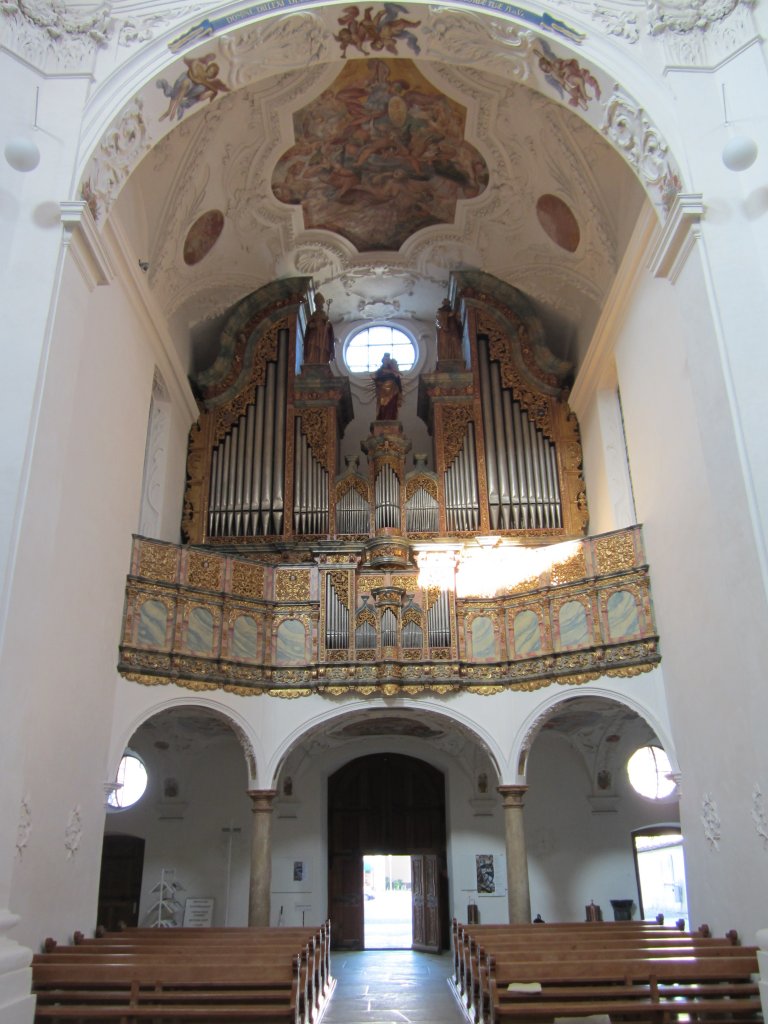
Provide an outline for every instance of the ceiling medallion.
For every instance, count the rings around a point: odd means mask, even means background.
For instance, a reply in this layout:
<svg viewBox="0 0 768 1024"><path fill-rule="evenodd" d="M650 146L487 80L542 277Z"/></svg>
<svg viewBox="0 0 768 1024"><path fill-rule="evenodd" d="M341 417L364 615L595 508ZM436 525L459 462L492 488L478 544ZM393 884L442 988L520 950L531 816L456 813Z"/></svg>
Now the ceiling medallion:
<svg viewBox="0 0 768 1024"><path fill-rule="evenodd" d="M193 266L200 262L208 255L220 236L224 226L224 214L215 208L201 215L194 223L187 233L183 248L183 258L186 265Z"/></svg>
<svg viewBox="0 0 768 1024"><path fill-rule="evenodd" d="M454 223L457 200L478 197L488 184L488 167L477 149L464 140L466 109L433 86L410 60L373 59L350 61L332 85L294 115L295 144L279 159L272 178L273 193L281 202L302 206L305 228L333 231L348 239L360 251L398 250L413 233L431 225Z"/></svg>

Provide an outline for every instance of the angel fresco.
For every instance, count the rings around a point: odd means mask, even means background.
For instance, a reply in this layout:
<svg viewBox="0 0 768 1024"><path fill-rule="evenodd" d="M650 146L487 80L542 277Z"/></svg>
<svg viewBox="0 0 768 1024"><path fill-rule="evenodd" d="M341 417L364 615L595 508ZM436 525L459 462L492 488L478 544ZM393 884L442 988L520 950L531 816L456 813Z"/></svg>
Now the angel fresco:
<svg viewBox="0 0 768 1024"><path fill-rule="evenodd" d="M396 55L398 39L404 39L409 47L417 56L421 51L415 35L409 29L418 27L422 22L409 20L402 16L408 13L407 8L400 4L390 2L384 4L383 9L372 15L373 7L366 7L361 18L359 6L349 6L345 8L343 16L337 20L341 28L339 33L334 35L334 39L340 44L342 57L347 57L347 49L351 46L364 55L369 56L369 52L364 45L369 44L371 50L379 52L383 50Z"/></svg>
<svg viewBox="0 0 768 1024"><path fill-rule="evenodd" d="M211 101L221 92L229 92L229 88L219 77L219 66L215 59L216 54L212 53L201 57L183 58L187 68L171 86L166 79L159 79L156 84L170 101L167 109L158 120L171 119L181 120L185 112L193 106L207 97Z"/></svg>
<svg viewBox="0 0 768 1024"><path fill-rule="evenodd" d="M567 93L569 105L587 110L590 101L602 97L599 84L593 75L573 58L568 59L558 58L546 41L540 40L542 50L534 48L534 53L538 58L538 65L548 83L557 90L562 99Z"/></svg>

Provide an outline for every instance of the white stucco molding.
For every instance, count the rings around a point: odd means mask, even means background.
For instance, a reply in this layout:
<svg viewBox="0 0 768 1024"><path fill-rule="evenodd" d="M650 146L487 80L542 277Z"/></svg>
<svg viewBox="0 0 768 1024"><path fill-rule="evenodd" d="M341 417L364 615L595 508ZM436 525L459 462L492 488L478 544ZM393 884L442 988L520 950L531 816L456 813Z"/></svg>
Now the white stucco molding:
<svg viewBox="0 0 768 1024"><path fill-rule="evenodd" d="M64 244L72 254L76 264L89 290L93 291L96 286L109 284L115 278L115 270L112 260L105 244L96 228L95 222L87 203L83 201L66 201L60 203L61 219L64 226Z"/></svg>
<svg viewBox="0 0 768 1024"><path fill-rule="evenodd" d="M654 276L667 278L674 284L682 270L698 236L698 227L704 215L705 208L701 194L685 194L681 193L676 198L664 223L661 227L655 240L649 263L649 268Z"/></svg>
<svg viewBox="0 0 768 1024"><path fill-rule="evenodd" d="M626 250L620 267L605 302L588 350L569 398L569 405L579 419L585 416L598 391L615 383L615 371L613 356L615 342L628 311L632 307L638 283L647 270L650 247L659 228L658 212L647 202L642 210Z"/></svg>

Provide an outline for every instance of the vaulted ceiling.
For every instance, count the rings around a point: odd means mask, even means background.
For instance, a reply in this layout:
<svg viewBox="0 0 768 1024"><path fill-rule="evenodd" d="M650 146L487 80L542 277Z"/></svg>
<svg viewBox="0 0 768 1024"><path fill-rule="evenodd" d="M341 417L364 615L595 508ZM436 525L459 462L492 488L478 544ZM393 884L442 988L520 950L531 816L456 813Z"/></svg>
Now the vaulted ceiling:
<svg viewBox="0 0 768 1024"><path fill-rule="evenodd" d="M336 59L264 75L238 88L233 41L222 40L176 76L157 79L156 118L176 126L154 145L123 189L113 212L147 269L148 283L191 371L209 362L222 318L237 300L278 276L308 275L330 303L331 320L340 325L381 318L409 320L417 331L429 331L452 270L479 268L518 288L534 302L555 354L580 363L644 199L643 188L609 142L575 112L597 99L601 86L583 69L572 79L547 73L539 91L520 83L522 65L540 69L554 51L531 32L514 32L515 63L477 59L476 25L469 13L400 8L401 25L381 19L360 43L362 16L334 7ZM438 28L466 63L461 66L419 56L419 24L429 16L433 40Z"/></svg>

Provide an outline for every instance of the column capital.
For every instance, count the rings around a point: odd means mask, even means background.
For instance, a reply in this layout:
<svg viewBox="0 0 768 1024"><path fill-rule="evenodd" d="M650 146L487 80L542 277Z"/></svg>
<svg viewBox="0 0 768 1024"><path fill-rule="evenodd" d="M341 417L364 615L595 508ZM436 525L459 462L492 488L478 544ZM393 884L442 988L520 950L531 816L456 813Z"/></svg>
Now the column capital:
<svg viewBox="0 0 768 1024"><path fill-rule="evenodd" d="M502 785L497 787L497 791L502 797L504 809L523 806L524 798L528 788L527 785Z"/></svg>
<svg viewBox="0 0 768 1024"><path fill-rule="evenodd" d="M272 805L274 800L278 794L277 790L270 789L268 790L248 790L247 793L252 802L252 813L272 813Z"/></svg>

